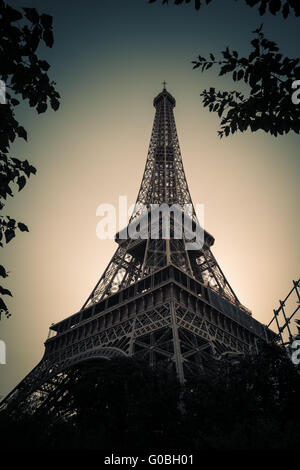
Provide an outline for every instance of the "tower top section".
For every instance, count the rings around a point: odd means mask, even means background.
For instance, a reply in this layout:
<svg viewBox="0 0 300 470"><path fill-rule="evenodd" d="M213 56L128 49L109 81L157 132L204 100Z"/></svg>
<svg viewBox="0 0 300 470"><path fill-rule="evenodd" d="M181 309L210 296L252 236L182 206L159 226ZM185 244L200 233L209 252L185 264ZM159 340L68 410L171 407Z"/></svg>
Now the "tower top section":
<svg viewBox="0 0 300 470"><path fill-rule="evenodd" d="M169 103L173 109L176 105L176 101L174 97L166 90L166 83L164 80L163 85L163 89L154 99L153 104L156 109L160 104L161 104L165 102Z"/></svg>
<svg viewBox="0 0 300 470"><path fill-rule="evenodd" d="M165 267L172 265L189 275L193 279L210 287L217 298L222 297L228 300L231 305L242 307L220 268L210 249L214 241L213 236L204 231L203 245L189 251L188 244L195 234L195 229L201 228L193 205L184 170L174 116L175 98L166 90L166 82L163 82L163 88L154 99L155 114L146 163L144 173L134 209L127 227L116 235L116 241L119 246L111 262L89 297L83 307L97 303L101 300L158 271ZM139 227L141 236L131 237L129 228ZM166 229L168 223L162 213L164 211L169 213L169 234ZM191 228L185 226L183 231L181 221L185 224L188 219ZM154 205L161 207L156 214L152 212Z"/></svg>

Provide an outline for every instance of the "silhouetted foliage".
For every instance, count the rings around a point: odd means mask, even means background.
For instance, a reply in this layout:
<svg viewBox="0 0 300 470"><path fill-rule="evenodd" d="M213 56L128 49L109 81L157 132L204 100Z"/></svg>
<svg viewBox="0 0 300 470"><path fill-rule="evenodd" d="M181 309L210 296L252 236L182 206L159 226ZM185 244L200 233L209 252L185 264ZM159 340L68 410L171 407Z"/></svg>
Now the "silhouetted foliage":
<svg viewBox="0 0 300 470"><path fill-rule="evenodd" d="M258 6L258 10L260 15L264 15L268 10L271 14L275 15L280 12L285 19L294 12L295 16L300 16L300 4L298 0L243 0L247 5L251 7ZM201 6L208 4L212 2L212 0L204 0L203 2L200 0L194 0L192 3L192 0L174 0L173 4L177 5L193 3L196 10L200 10ZM162 4L168 4L170 0L162 0ZM153 3L158 0L149 0L149 3Z"/></svg>
<svg viewBox="0 0 300 470"><path fill-rule="evenodd" d="M0 431L3 447L17 448L127 450L157 450L180 449L184 451L222 449L297 449L300 437L300 412L299 407L300 375L284 350L274 345L262 345L258 355L248 356L236 363L220 362L218 374L212 379L203 377L190 380L182 387L177 380L173 369L153 370L145 363L125 358L108 361L89 361L68 371L67 380L58 385L55 393L49 394L50 400L33 415L30 408L22 415L18 410L14 419L7 417L3 411L0 417Z"/></svg>
<svg viewBox="0 0 300 470"><path fill-rule="evenodd" d="M5 420L2 413L2 426L23 438L17 439L18 444L23 448L29 447L66 448L125 449L131 446L138 448L146 448L150 445L157 447L167 442L171 447L181 418L178 406L180 395L180 387L173 368L155 371L146 364L132 359L122 358L109 361L90 361L69 370L66 379L58 386L55 401L51 400L39 409L32 417L29 412L17 417L16 421ZM16 439L13 440L12 447L16 446ZM26 435L31 436L28 441Z"/></svg>
<svg viewBox="0 0 300 470"><path fill-rule="evenodd" d="M45 14L39 15L35 8L22 8L23 12L13 8L2 0L0 0L0 79L4 82L6 89L6 102L0 104L0 210L2 210L8 195L12 197L15 186L21 192L31 174L36 174L36 169L26 160L22 161L9 155L10 147L17 137L27 140L27 132L15 118L15 109L20 103L20 99L31 107L35 108L38 113L46 112L48 104L56 111L59 106L59 95L55 88L55 82L51 81L47 74L50 66L45 60L41 60L36 53L39 45L43 43L48 47L52 47L53 41L52 16ZM15 230L28 231L27 226L6 215L0 214L0 246L11 241L15 236ZM9 317L9 311L4 301L0 296L0 319L3 312ZM4 267L0 265L0 276L5 278L8 274ZM0 295L12 295L7 289L0 288Z"/></svg>
<svg viewBox="0 0 300 470"><path fill-rule="evenodd" d="M300 377L299 372L287 355L285 350L275 345L261 344L259 354L245 357L238 363L228 365L224 364L215 380L196 380L187 387L184 398L186 413L187 423L196 447L205 439L208 444L217 449L296 449L300 438L300 413L299 409Z"/></svg>
<svg viewBox="0 0 300 470"><path fill-rule="evenodd" d="M235 82L242 81L250 87L250 93L248 97L238 91L216 91L214 87L209 90L204 90L201 94L204 106L208 106L210 111L217 112L221 120L221 127L218 133L220 137L235 133L238 130L242 132L250 128L252 132L262 130L275 136L292 131L299 133L300 127L300 108L291 101L292 84L300 75L299 59L291 59L280 54L275 42L267 40L260 28L254 32L256 36L251 42L253 49L248 57L240 57L237 51L230 51L228 47L222 52L223 58L218 60L211 52L209 59L199 56L197 60L193 61L194 69L201 67L202 72L214 66L219 67L219 76L230 73Z"/></svg>
<svg viewBox="0 0 300 470"><path fill-rule="evenodd" d="M283 56L275 42L266 39L263 34L262 26L255 31L258 37L251 41L254 50L246 57L240 57L236 50L230 52L228 47L222 52L223 58L218 60L214 58L216 54L210 53L210 60L200 55L197 60L193 61L194 69L200 68L202 73L214 66L220 66L219 77L231 72L234 82L242 81L249 86L249 96L245 97L243 93L236 91L217 91L212 87L208 90L204 90L201 94L204 106L209 106L210 111L217 112L221 120L221 127L217 134L221 137L249 129L253 132L262 130L275 136L293 131L299 134L300 124L300 108L292 102L292 83L300 78L299 59L291 59ZM278 0L245 0L250 7L259 6L259 12L261 16L268 11L274 15L281 12L284 19L291 14L300 15L300 2L293 0L284 1ZM198 11L201 6L200 0L195 0L195 7ZM183 4L184 0L174 0L175 5ZM149 0L149 3L153 3L157 0ZM190 0L185 0L186 3L191 3ZM163 0L163 4L169 0ZM211 0L205 1L209 4Z"/></svg>

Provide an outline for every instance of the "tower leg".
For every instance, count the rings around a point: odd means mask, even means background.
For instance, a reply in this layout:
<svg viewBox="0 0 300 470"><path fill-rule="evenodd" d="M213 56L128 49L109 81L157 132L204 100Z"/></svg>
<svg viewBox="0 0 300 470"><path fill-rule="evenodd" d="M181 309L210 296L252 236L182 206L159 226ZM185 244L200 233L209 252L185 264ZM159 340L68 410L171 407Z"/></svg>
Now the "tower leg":
<svg viewBox="0 0 300 470"><path fill-rule="evenodd" d="M184 378L184 372L183 367L181 350L179 337L178 332L178 327L176 319L176 313L174 303L175 302L171 301L170 306L171 315L172 329L173 336L174 352L174 363L175 361L176 370L180 383L184 383L185 379Z"/></svg>

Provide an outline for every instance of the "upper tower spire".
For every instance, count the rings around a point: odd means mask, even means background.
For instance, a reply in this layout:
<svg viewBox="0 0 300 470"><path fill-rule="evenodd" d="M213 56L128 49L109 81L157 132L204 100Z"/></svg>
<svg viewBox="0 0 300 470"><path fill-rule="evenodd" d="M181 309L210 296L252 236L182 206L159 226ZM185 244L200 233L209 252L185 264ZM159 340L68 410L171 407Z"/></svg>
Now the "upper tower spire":
<svg viewBox="0 0 300 470"><path fill-rule="evenodd" d="M146 164L139 192L137 197L135 210L131 220L141 215L141 209L145 206L150 209L150 204L178 204L182 206L192 203L183 167L179 143L173 110L176 105L176 100L165 88L166 82L163 82L164 88L153 100L153 104L156 110L154 120ZM193 211L194 221L196 219Z"/></svg>

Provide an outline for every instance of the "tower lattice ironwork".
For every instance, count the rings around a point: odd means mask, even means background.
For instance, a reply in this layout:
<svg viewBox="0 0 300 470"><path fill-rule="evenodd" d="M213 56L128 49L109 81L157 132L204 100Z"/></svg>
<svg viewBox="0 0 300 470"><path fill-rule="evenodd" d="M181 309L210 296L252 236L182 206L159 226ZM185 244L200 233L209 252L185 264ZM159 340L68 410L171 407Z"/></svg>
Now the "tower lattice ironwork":
<svg viewBox="0 0 300 470"><path fill-rule="evenodd" d="M215 359L228 354L248 353L259 338L266 341L273 332L252 317L250 311L241 304L211 251L215 239L207 231L203 231L203 243L196 249L189 250L185 233L181 233L181 237L175 236L179 222L186 215L192 229L199 225L188 187L183 166L173 111L176 103L174 98L166 89L164 83L164 89L154 98L155 116L145 168L135 207L127 228L116 235L117 249L103 274L80 311L50 327L50 334L45 343L45 352L41 361L8 396L1 406L5 407L17 401L21 403L43 403L51 396L55 396L56 384L67 377L65 373L69 367L90 359L130 356L146 359L151 366L174 364L181 383L191 374L198 374L208 369ZM158 211L154 217L152 210L155 205L164 205L169 209L175 205L178 211L170 212L170 235L166 238L162 236L163 230L162 214ZM140 226L151 218L152 224L148 224L144 237L136 238L129 235L129 226ZM155 236L148 231L150 226L155 228Z"/></svg>

